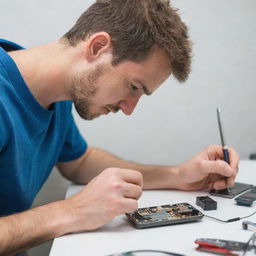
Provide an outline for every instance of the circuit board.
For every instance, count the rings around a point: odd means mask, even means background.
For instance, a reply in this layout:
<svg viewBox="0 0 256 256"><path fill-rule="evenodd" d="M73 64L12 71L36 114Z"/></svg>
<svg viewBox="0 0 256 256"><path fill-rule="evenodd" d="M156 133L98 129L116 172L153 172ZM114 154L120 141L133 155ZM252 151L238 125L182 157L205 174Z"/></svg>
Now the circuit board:
<svg viewBox="0 0 256 256"><path fill-rule="evenodd" d="M154 207L139 208L136 212L126 214L129 220L134 224L136 228L143 228L160 226L167 225L182 223L191 222L200 220L204 215L198 210L191 205L187 203L179 203L177 204L170 205L152 206Z"/></svg>

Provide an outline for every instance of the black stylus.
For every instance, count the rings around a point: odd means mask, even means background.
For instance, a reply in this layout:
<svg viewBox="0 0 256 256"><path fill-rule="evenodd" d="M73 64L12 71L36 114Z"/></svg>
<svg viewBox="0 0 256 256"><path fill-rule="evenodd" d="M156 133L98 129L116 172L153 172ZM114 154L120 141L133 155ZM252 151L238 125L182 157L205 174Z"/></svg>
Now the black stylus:
<svg viewBox="0 0 256 256"><path fill-rule="evenodd" d="M221 123L220 112L221 112L220 108L217 108L217 116L219 129L221 140L223 151L224 161L228 163L229 165L230 163L228 148L225 145L224 134L223 136L223 131ZM230 194L230 189L227 182L227 177L226 179L227 190Z"/></svg>

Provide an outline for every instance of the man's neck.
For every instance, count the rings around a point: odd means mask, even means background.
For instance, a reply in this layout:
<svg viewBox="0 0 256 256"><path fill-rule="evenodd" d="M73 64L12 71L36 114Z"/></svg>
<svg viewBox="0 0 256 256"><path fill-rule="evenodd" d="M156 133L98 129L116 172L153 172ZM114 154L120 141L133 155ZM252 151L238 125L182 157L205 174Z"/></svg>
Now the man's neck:
<svg viewBox="0 0 256 256"><path fill-rule="evenodd" d="M18 67L28 87L31 91L34 96L37 100L44 108L48 108L53 102L70 99L68 86L68 60L67 51L65 51L65 45L57 41L53 42L45 45L30 49L26 50L20 50L8 53L13 59Z"/></svg>

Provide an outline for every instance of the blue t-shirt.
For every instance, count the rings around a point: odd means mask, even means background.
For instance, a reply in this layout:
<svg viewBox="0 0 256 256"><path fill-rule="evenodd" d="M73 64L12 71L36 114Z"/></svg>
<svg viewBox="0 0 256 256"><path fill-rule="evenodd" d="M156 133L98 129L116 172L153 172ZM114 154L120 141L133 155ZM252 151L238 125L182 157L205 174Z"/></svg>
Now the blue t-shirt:
<svg viewBox="0 0 256 256"><path fill-rule="evenodd" d="M72 101L62 101L52 104L49 110L42 107L33 96L22 77L13 59L8 55L7 51L23 49L21 46L5 40L0 40L0 216L7 215L29 209L37 193L49 175L52 169L57 162L71 161L79 157L86 151L87 145L85 141L80 134L77 127L74 122L71 111L72 107Z"/></svg>

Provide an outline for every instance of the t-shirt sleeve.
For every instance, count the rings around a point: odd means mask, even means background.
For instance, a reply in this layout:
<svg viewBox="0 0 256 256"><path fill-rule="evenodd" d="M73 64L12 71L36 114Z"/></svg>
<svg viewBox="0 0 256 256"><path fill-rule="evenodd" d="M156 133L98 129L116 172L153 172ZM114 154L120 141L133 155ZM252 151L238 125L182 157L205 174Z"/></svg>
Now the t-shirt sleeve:
<svg viewBox="0 0 256 256"><path fill-rule="evenodd" d="M62 150L58 159L58 162L65 162L74 160L78 158L84 154L87 148L87 144L86 142L80 133L75 123L72 115L71 115L68 129L67 130L66 137L63 146Z"/></svg>
<svg viewBox="0 0 256 256"><path fill-rule="evenodd" d="M4 145L5 135L2 127L1 126L2 124L0 119L0 152L1 152Z"/></svg>
<svg viewBox="0 0 256 256"><path fill-rule="evenodd" d="M6 128L5 130L2 114L3 116L3 111L0 105L0 151L1 153L2 149L4 146L6 142Z"/></svg>

